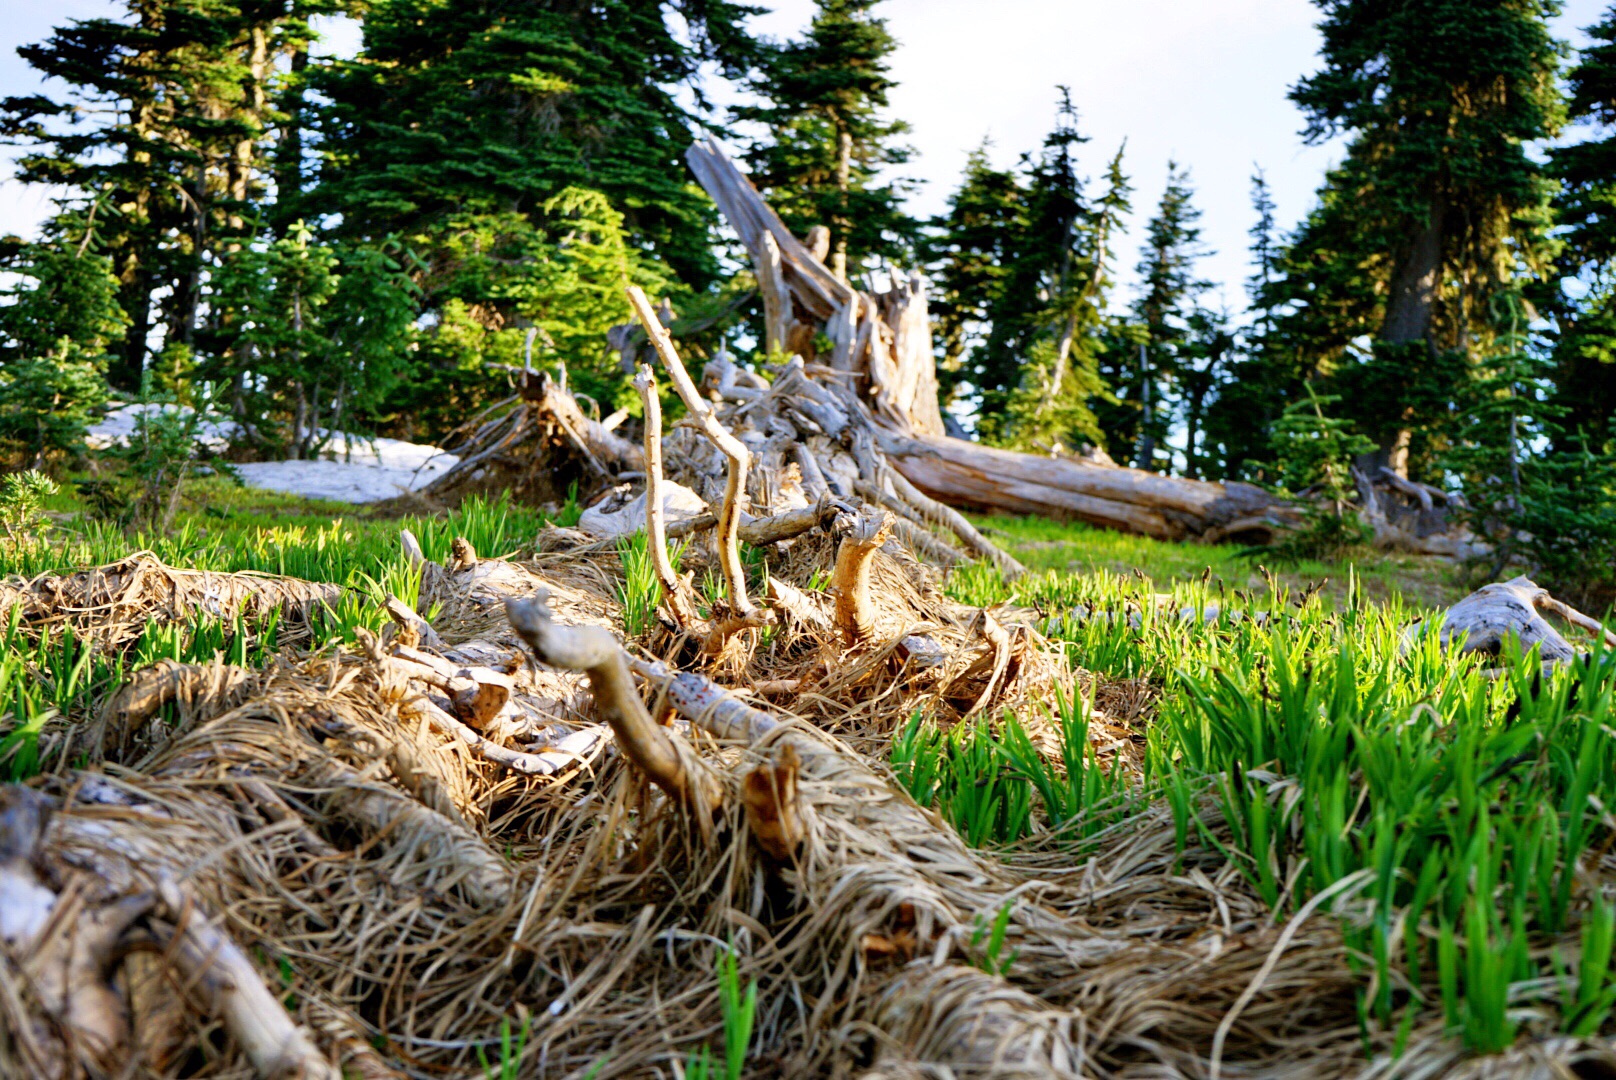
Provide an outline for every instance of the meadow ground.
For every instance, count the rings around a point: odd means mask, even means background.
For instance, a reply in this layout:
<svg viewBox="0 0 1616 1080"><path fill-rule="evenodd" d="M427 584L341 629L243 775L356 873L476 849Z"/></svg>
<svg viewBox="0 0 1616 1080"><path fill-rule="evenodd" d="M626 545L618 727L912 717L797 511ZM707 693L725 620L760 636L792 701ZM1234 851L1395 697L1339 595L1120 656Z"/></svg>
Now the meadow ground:
<svg viewBox="0 0 1616 1080"><path fill-rule="evenodd" d="M1337 1015L1311 1014L1341 1060L1450 1072L1486 1056L1553 1046L1563 1056L1616 1027L1616 818L1616 659L1596 652L1585 666L1544 677L1534 656L1460 657L1406 628L1466 591L1453 567L1416 559L1374 556L1348 567L1313 564L1267 568L1233 548L1170 544L1050 522L979 518L1032 572L1015 583L978 564L958 570L942 586L952 601L1032 624L1079 674L1076 692L941 726L921 714L859 747L889 764L896 782L972 844L1010 865L1088 865L1099 882L1153 838L1161 881L1200 883L1218 898L1226 938L1293 927L1306 917L1332 920L1328 945L1286 976L1296 984L1347 979L1354 991ZM485 555L524 555L545 518L505 503L473 503L447 518L401 518L231 488L201 483L168 537L132 537L84 522L71 495L53 501L57 524L48 543L0 548L0 574L26 577L65 565L105 564L144 547L174 566L278 573L353 587L354 601L331 613L313 649L338 649L386 620L372 609L387 591L413 602L421 581L401 560L399 528L412 528L430 559L446 559L453 536L464 535ZM0 771L19 781L40 770L41 732L86 716L127 673L160 657L267 663L274 629L198 619L185 627L149 625L115 657L61 634L30 632L13 617L0 645ZM1021 971L985 922L980 966L1038 996L1035 970ZM621 611L645 603L631 592L655 586L620 574L613 589Z"/></svg>

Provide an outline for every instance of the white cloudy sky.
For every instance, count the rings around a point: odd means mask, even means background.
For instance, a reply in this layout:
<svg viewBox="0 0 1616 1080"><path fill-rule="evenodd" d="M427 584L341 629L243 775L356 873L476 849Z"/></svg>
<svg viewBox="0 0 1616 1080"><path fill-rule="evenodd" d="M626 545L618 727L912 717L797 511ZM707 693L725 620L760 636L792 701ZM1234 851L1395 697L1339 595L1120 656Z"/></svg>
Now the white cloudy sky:
<svg viewBox="0 0 1616 1080"><path fill-rule="evenodd" d="M1125 246L1125 290L1145 216L1159 197L1169 158L1191 169L1209 255L1202 268L1235 310L1243 303L1246 231L1250 226L1249 181L1254 165L1261 165L1272 183L1282 225L1292 224L1305 212L1323 172L1340 154L1339 146L1305 147L1298 136L1302 118L1285 97L1288 87L1315 67L1317 10L1306 0L887 0L882 9L901 46L893 58L894 112L914 126L910 141L918 153L905 172L925 182L914 209L927 214L941 209L971 148L990 136L997 163L1009 165L1021 151L1036 147L1051 124L1056 84L1070 85L1091 143L1085 148L1091 175L1125 138L1128 168L1134 180L1136 214ZM13 51L16 45L45 38L54 24L111 13L119 6L104 0L0 0L0 96L38 91L39 81ZM30 233L50 207L48 194L9 181L0 186L0 232ZM756 24L766 33L789 37L808 23L813 0L760 0L775 10ZM1555 29L1575 45L1584 41L1579 29L1597 20L1608 0L1568 0ZM330 47L343 52L353 47L352 27L336 27Z"/></svg>

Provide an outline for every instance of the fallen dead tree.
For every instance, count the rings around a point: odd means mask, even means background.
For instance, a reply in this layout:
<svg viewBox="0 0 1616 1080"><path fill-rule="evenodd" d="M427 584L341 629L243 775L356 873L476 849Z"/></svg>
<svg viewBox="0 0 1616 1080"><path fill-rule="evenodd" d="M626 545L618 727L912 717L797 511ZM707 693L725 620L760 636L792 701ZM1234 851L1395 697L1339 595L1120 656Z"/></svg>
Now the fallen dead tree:
<svg viewBox="0 0 1616 1080"><path fill-rule="evenodd" d="M891 493L894 486L886 467L930 497L950 506L1078 520L1171 540L1198 537L1264 542L1296 521L1292 508L1254 485L1209 483L1077 460L999 450L946 436L940 409L923 280L916 275L891 281L886 291L871 295L835 278L818 257L791 232L712 139L689 148L686 161L748 250L765 306L766 348L803 361L789 387L806 405L777 411L797 424L802 440L822 465L838 439L867 433L874 444L866 451L878 464L863 479ZM812 344L821 331L833 344L829 355L820 355ZM748 388L737 395L752 400L758 393Z"/></svg>

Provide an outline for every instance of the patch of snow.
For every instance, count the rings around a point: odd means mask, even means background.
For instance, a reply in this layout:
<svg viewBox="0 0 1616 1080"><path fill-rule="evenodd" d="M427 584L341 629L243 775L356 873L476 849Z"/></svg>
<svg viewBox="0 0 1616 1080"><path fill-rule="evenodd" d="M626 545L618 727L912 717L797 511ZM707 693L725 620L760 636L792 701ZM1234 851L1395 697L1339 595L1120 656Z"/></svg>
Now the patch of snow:
<svg viewBox="0 0 1616 1080"><path fill-rule="evenodd" d="M611 539L631 534L645 526L646 495L643 491L618 509L605 509L613 500L585 509L576 527L589 535L604 539ZM665 481L662 501L665 521L670 523L696 516L706 511L706 503L694 491L675 482Z"/></svg>
<svg viewBox="0 0 1616 1080"><path fill-rule="evenodd" d="M42 884L29 866L19 863L0 867L0 940L13 944L30 939L42 929L48 920L57 899L56 894Z"/></svg>
<svg viewBox="0 0 1616 1080"><path fill-rule="evenodd" d="M89 428L86 437L86 445L92 450L104 450L116 446L127 445L135 431L137 420L140 416L161 412L189 415L193 412L189 407L171 404L139 403L120 406L109 411L103 419ZM214 452L223 452L238 429L234 422L205 417L198 426L197 443Z"/></svg>
<svg viewBox="0 0 1616 1080"><path fill-rule="evenodd" d="M426 486L457 464L459 459L437 447L387 438L371 439L347 433L320 431L330 438L317 460L256 462L234 466L247 486L310 498L353 503L367 503L389 499ZM127 443L134 432L138 416L151 411L191 410L180 405L134 404L115 408L90 429L85 443L92 449L102 450ZM205 418L199 426L198 443L213 452L224 450L237 429L234 422Z"/></svg>
<svg viewBox="0 0 1616 1080"><path fill-rule="evenodd" d="M311 498L353 503L369 503L391 498L422 488L450 469L459 459L434 447L405 443L395 440L377 440L397 445L361 455L356 445L352 461L331 460L262 462L241 464L234 467L248 486Z"/></svg>

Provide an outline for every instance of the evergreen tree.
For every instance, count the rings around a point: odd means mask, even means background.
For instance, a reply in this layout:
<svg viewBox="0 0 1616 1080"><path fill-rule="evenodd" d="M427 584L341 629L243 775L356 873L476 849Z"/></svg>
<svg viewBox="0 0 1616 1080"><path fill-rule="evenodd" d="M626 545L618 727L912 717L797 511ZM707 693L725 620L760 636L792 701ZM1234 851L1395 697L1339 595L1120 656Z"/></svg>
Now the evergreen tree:
<svg viewBox="0 0 1616 1080"><path fill-rule="evenodd" d="M1550 150L1554 172L1563 187L1556 203L1563 244L1558 266L1563 281L1575 283L1579 295L1554 294L1546 306L1561 330L1554 352L1558 403L1564 411L1566 430L1603 433L1616 413L1616 8L1614 4L1599 23L1585 30L1595 44L1583 51L1569 76L1570 118L1591 130L1591 137L1573 145Z"/></svg>
<svg viewBox="0 0 1616 1080"><path fill-rule="evenodd" d="M71 90L61 101L37 95L0 101L0 135L30 148L19 162L19 179L67 187L66 212L46 230L57 241L91 246L112 258L129 323L110 371L114 385L129 391L139 387L151 330L162 325L171 339L189 341L201 302L202 282L209 257L249 234L260 198L270 128L276 116L271 90L275 62L288 40L307 40L309 10L294 0L129 0L125 19L89 19L58 29L48 41L18 51L41 74L67 83Z"/></svg>
<svg viewBox="0 0 1616 1080"><path fill-rule="evenodd" d="M323 172L306 205L342 215L342 233L376 240L391 235L425 236L455 216L541 213L546 203L571 187L600 191L623 215L632 246L654 249L689 285L701 287L719 271L710 240L712 206L691 183L682 159L696 120L678 101L677 91L692 84L704 60L737 75L751 62L752 44L739 27L754 10L725 0L542 0L518 5L499 0L380 0L367 10L360 57L314 74L311 81L328 100L321 113ZM690 46L670 32L668 18L681 15L690 27Z"/></svg>
<svg viewBox="0 0 1616 1080"><path fill-rule="evenodd" d="M803 38L768 49L752 86L764 103L734 109L735 118L767 127L767 137L754 143L746 157L754 179L791 229L802 236L816 224L829 227L830 270L844 281L870 257L896 262L909 256L918 237L918 225L902 210L901 201L911 185L904 181L880 182L882 169L908 161L910 151L894 141L909 130L907 124L884 117L891 87L887 59L897 46L884 21L871 14L881 0L817 0L816 14Z"/></svg>
<svg viewBox="0 0 1616 1080"><path fill-rule="evenodd" d="M1078 171L1075 151L1087 140L1078 133L1076 112L1062 87L1056 123L1038 154L1023 155L1019 171L993 170L982 150L971 155L961 187L951 199L949 213L934 223L933 255L944 354L978 392L978 435L998 444L1049 448L1103 438L1092 404L1107 395L1098 373L1099 337L1110 279L1113 240L1129 207L1130 190L1119 150L1108 166L1105 191L1091 202Z"/></svg>
<svg viewBox="0 0 1616 1080"><path fill-rule="evenodd" d="M1345 160L1327 176L1318 207L1306 218L1282 260L1291 345L1309 350L1311 364L1332 373L1345 407L1378 442L1374 463L1405 471L1410 452L1428 461L1465 379L1462 352L1489 332L1486 298L1521 275L1541 272L1552 250L1546 240L1550 186L1525 144L1554 135L1563 113L1554 77L1560 52L1545 23L1556 0L1316 0L1322 11L1323 68L1294 87L1291 96L1307 116L1306 138L1314 143L1343 132L1352 135ZM1349 348L1361 336L1376 341L1367 355Z"/></svg>
<svg viewBox="0 0 1616 1080"><path fill-rule="evenodd" d="M37 468L51 453L79 451L93 412L108 398L105 376L111 351L121 339L129 322L117 302L117 284L109 259L84 251L41 245L23 249L5 267L17 281L2 294L8 302L0 306L0 446L29 454Z"/></svg>
<svg viewBox="0 0 1616 1080"><path fill-rule="evenodd" d="M1252 272L1246 282L1251 322L1228 345L1228 353L1205 416L1205 462L1222 479L1239 479L1258 468L1268 454L1268 433L1289 405L1304 398L1308 373L1296 369L1295 351L1276 327L1278 312L1276 293L1284 247L1277 230L1272 192L1260 168L1253 173L1251 193L1254 223L1249 231Z"/></svg>
<svg viewBox="0 0 1616 1080"><path fill-rule="evenodd" d="M294 227L282 238L242 247L218 269L213 303L220 313L216 350L203 373L231 387L231 411L252 440L288 452L293 459L313 458L351 417L376 408L399 381L407 366L415 316L413 286L397 261L384 251L357 245L339 247L318 242L306 227Z"/></svg>
<svg viewBox="0 0 1616 1080"><path fill-rule="evenodd" d="M991 313L999 303L1017 253L1015 245L1025 231L1027 189L1015 171L995 169L988 160L987 139L969 154L960 187L950 196L946 213L934 221L926 242L927 263L933 268L929 305L938 354L940 387L946 400L953 397L962 383L980 391L984 381L980 353L992 328Z"/></svg>
<svg viewBox="0 0 1616 1080"><path fill-rule="evenodd" d="M1228 348L1212 340L1223 333L1218 318L1202 312L1199 301L1211 284L1195 276L1195 263L1207 253L1200 240L1200 210L1193 205L1188 173L1175 162L1169 162L1166 186L1156 212L1147 225L1145 242L1137 269L1141 291L1132 308L1139 329L1137 361L1131 365L1122 357L1113 384L1123 408L1110 410L1113 425L1106 433L1113 447L1132 447L1135 463L1139 468L1156 469L1159 449L1165 447L1178 392L1183 389L1184 376L1221 357Z"/></svg>

